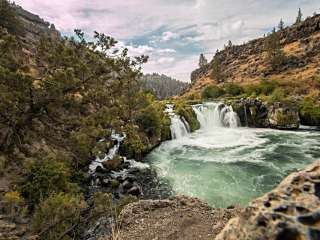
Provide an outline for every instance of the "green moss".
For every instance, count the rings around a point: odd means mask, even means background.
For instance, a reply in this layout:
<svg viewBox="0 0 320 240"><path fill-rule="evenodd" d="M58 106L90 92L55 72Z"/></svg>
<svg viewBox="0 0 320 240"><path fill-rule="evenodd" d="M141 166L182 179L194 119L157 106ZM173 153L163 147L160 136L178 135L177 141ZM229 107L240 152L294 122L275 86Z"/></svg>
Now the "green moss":
<svg viewBox="0 0 320 240"><path fill-rule="evenodd" d="M197 118L197 116L191 106L184 102L180 101L181 102L176 102L174 106L174 110L177 114L185 119L188 123L190 127L190 130L193 132L199 129L200 128L200 124Z"/></svg>

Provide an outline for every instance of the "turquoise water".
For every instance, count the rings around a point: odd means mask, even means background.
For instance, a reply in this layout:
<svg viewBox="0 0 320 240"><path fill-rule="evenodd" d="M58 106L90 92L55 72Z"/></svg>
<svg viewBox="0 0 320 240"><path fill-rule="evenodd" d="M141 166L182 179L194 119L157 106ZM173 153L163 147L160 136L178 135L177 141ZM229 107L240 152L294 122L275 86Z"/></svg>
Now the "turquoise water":
<svg viewBox="0 0 320 240"><path fill-rule="evenodd" d="M269 191L291 172L301 169L315 160L320 158L320 132L308 128L297 131L285 131L266 129L240 128L212 127L203 129L179 139L165 142L145 158L157 171L160 178L168 182L176 195L182 194L199 198L207 202L214 207L225 207L236 204L245 205L253 199Z"/></svg>

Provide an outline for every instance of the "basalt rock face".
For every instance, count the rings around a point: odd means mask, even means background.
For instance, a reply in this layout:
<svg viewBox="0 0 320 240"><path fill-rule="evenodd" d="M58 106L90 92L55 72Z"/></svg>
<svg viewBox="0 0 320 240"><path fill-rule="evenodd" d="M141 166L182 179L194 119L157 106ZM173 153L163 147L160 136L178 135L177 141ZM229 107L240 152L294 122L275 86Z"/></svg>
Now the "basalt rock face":
<svg viewBox="0 0 320 240"><path fill-rule="evenodd" d="M39 42L42 37L46 37L52 39L57 39L61 37L60 31L56 30L56 29L54 25L44 20L37 15L36 15L25 10L19 6L15 5L14 5L18 16L23 26L23 36L21 36L24 41L28 46L29 48L31 47L38 42Z"/></svg>
<svg viewBox="0 0 320 240"><path fill-rule="evenodd" d="M262 197L254 201L235 218L229 221L224 230L214 239L219 240L265 240L269 239L280 240L316 240L320 239L320 160L316 162L302 171L290 175L276 188Z"/></svg>
<svg viewBox="0 0 320 240"><path fill-rule="evenodd" d="M299 115L297 109L291 107L285 106L279 103L275 103L275 104L271 106L269 110L268 117L269 123L271 128L284 129L298 129L300 124L300 120Z"/></svg>
<svg viewBox="0 0 320 240"><path fill-rule="evenodd" d="M282 103L276 102L270 106L263 102L259 99L252 99L243 99L235 101L231 104L234 110L238 115L240 119L242 126L263 128L286 129L290 130L299 128L300 122L299 114L297 109Z"/></svg>

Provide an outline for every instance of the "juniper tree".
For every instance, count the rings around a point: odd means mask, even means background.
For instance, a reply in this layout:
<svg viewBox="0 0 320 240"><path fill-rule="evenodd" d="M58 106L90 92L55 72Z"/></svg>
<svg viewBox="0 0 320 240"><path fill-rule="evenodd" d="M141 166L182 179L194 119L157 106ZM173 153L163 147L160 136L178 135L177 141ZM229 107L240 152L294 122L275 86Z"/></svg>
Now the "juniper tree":
<svg viewBox="0 0 320 240"><path fill-rule="evenodd" d="M285 57L284 53L281 48L281 40L278 32L276 32L275 27L272 32L267 38L265 47L267 52L267 60L271 66L273 70L275 70L279 68L284 62L285 61Z"/></svg>
<svg viewBox="0 0 320 240"><path fill-rule="evenodd" d="M6 0L0 0L0 27L6 28L9 33L20 34L24 33L23 32L21 23L17 16L16 10L10 2Z"/></svg>
<svg viewBox="0 0 320 240"><path fill-rule="evenodd" d="M284 22L282 18L281 17L279 24L278 23L278 28L281 32L284 28Z"/></svg>
<svg viewBox="0 0 320 240"><path fill-rule="evenodd" d="M201 53L199 59L199 67L201 68L205 66L205 64L206 66L208 62L205 56L203 56L205 55Z"/></svg>
<svg viewBox="0 0 320 240"><path fill-rule="evenodd" d="M296 19L296 23L301 23L302 21L303 14L302 13L301 8L299 8L298 13L298 15Z"/></svg>

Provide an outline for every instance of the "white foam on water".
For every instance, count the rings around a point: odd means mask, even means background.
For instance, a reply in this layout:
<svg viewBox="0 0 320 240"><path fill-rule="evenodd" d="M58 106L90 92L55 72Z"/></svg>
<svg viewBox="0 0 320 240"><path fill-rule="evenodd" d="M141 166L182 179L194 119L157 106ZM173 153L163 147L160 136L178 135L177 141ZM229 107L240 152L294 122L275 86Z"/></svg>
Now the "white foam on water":
<svg viewBox="0 0 320 240"><path fill-rule="evenodd" d="M150 154L147 158L156 169L159 175L169 181L174 191L178 194L184 194L197 197L216 207L224 207L234 204L246 204L252 199L270 190L285 176L291 172L304 167L316 158L320 158L320 132L309 128L304 128L300 131L288 131L239 127L239 118L231 108L221 103L207 103L193 106L193 107L201 126L200 130L193 133L186 132L173 140L164 143Z"/></svg>

